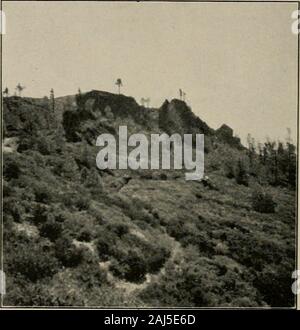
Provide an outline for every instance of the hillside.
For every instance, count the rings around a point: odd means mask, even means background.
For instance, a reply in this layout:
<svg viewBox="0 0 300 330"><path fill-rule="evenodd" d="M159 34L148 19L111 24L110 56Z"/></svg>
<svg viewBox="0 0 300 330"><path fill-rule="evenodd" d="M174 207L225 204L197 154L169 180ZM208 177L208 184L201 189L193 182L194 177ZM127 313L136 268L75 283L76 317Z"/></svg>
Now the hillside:
<svg viewBox="0 0 300 330"><path fill-rule="evenodd" d="M167 306L196 307L219 307L294 306L294 297L290 288L292 283L291 274L295 267L295 156L289 144L289 161L287 169L287 148L276 151L278 167L273 168L273 147L261 155L244 148L227 124L215 131L194 114L182 100L165 101L158 110L141 107L132 97L94 90L88 93L55 99L54 112L49 100L14 97L5 97L3 107L4 134L3 163L4 265L7 281L5 306L115 306L162 307ZM142 132L147 135L154 133L205 133L205 173L209 178L209 182L185 181L184 170L98 170L95 161L99 149L95 144L97 136L102 133L118 134L119 125L127 125L129 134Z"/></svg>

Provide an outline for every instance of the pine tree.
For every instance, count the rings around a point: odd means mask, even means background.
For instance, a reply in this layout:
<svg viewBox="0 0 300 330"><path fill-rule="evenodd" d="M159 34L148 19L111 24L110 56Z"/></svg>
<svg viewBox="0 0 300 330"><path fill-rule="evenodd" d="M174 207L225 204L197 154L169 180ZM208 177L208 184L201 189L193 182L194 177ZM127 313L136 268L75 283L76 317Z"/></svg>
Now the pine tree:
<svg viewBox="0 0 300 330"><path fill-rule="evenodd" d="M78 93L76 95L76 103L79 107L82 99L82 93L80 88L78 88Z"/></svg>
<svg viewBox="0 0 300 330"><path fill-rule="evenodd" d="M55 100L53 87L50 91L50 107L53 112L55 109Z"/></svg>
<svg viewBox="0 0 300 330"><path fill-rule="evenodd" d="M121 78L119 78L115 81L117 82L115 83L118 87L118 94L120 94L120 90L123 85Z"/></svg>
<svg viewBox="0 0 300 330"><path fill-rule="evenodd" d="M18 92L18 95L21 97L22 92L25 88L25 86L22 86L19 82L18 85L16 87L16 92Z"/></svg>

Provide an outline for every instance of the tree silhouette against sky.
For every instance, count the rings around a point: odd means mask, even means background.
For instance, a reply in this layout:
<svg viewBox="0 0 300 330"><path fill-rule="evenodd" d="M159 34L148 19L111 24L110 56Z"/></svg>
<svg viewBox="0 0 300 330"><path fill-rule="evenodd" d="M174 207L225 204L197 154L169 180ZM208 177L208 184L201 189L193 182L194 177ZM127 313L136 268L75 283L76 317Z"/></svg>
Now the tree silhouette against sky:
<svg viewBox="0 0 300 330"><path fill-rule="evenodd" d="M19 96L21 96L22 92L25 88L25 86L22 86L19 82L17 86L16 85L16 90Z"/></svg>
<svg viewBox="0 0 300 330"><path fill-rule="evenodd" d="M119 78L115 81L117 82L115 83L118 87L118 93L120 96L120 90L123 85L122 82L121 78Z"/></svg>

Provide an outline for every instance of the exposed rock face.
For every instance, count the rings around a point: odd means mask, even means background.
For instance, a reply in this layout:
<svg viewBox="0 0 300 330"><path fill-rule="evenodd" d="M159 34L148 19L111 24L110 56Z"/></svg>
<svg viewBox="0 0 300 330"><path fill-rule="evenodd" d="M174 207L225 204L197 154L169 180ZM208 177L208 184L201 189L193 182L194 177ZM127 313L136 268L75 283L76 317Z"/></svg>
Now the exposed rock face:
<svg viewBox="0 0 300 330"><path fill-rule="evenodd" d="M236 137L233 136L233 129L227 125L225 124L223 124L220 128L216 130L216 134L219 140L220 140L234 147L238 147L236 148L241 149L244 147L241 145L240 138Z"/></svg>
<svg viewBox="0 0 300 330"><path fill-rule="evenodd" d="M190 107L183 101L176 99L169 101L167 99L159 109L149 109L139 105L134 98L123 95L119 95L106 92L93 90L76 98L77 106L70 109L64 112L62 121L66 134L67 139L74 142L79 141L86 140L91 144L95 144L95 139L99 134L106 133L117 134L119 125L127 125L129 133L133 133L142 132L146 134L164 132L170 135L176 133L181 135L186 134L205 134L206 138L211 137L218 136L219 140L229 144L234 147L241 148L240 140L233 136L233 130L225 124L219 130L215 131L193 113ZM209 138L205 140L209 144Z"/></svg>
<svg viewBox="0 0 300 330"><path fill-rule="evenodd" d="M208 125L196 116L186 104L185 102L174 98L171 102L165 101L159 111L159 127L163 130L169 134L177 133L182 134L191 134L195 133L209 135L211 135L215 132Z"/></svg>
<svg viewBox="0 0 300 330"><path fill-rule="evenodd" d="M4 132L5 137L19 136L24 133L29 134L34 131L40 133L44 130L51 130L62 126L67 140L72 142L86 141L94 146L96 138L103 133L117 134L119 125L127 125L129 134L140 132L147 134L165 132L170 135L175 133L184 134L205 134L206 137L215 136L220 140L235 147L241 148L240 140L233 136L233 130L225 124L215 131L193 113L184 101L174 99L170 101L166 100L159 109L147 108L139 105L134 98L102 91L93 90L87 93L75 96L60 97L55 99L55 112L51 110L50 103L47 98L39 99L15 97L17 96L4 98L3 102Z"/></svg>
<svg viewBox="0 0 300 330"><path fill-rule="evenodd" d="M233 129L228 126L229 125L224 124L217 130L217 134L220 136L229 137L229 138L233 137Z"/></svg>
<svg viewBox="0 0 300 330"><path fill-rule="evenodd" d="M142 107L138 104L133 97L129 97L127 96L114 94L107 92L93 90L81 96L81 97L77 102L79 109L84 109L93 113L97 113L105 117L111 117L112 119L116 117L123 118L131 118L137 123L146 127L149 123L149 110Z"/></svg>
<svg viewBox="0 0 300 330"><path fill-rule="evenodd" d="M154 110L144 108L137 104L134 98L110 93L106 92L94 90L78 97L77 98L77 108L65 111L63 115L63 124L66 134L67 139L74 142L86 139L88 142L92 143L99 134L106 133L117 134L117 128L118 124L126 124L131 127L137 128L137 131L142 130L153 130L157 124L153 118L154 118L153 114Z"/></svg>

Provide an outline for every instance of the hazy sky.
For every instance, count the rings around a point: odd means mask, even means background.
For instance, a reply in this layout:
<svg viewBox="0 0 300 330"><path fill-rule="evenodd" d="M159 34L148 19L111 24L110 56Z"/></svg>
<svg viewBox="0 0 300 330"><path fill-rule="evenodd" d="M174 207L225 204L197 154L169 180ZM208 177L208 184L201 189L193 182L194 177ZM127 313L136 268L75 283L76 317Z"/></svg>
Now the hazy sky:
<svg viewBox="0 0 300 330"><path fill-rule="evenodd" d="M53 87L56 96L75 94L79 86L83 92L94 89L116 92L115 80L120 77L124 82L123 93L135 97L138 102L141 97L151 97L151 106L160 106L164 100L178 97L178 89L182 88L187 94L187 100L196 114L214 129L227 122L243 140L248 132L261 141L267 137L285 139L287 126L291 128L295 138L296 132L297 89L297 36L291 33L292 13L296 8L297 4L261 3L150 3L62 2L10 2L3 2L7 23L6 33L3 37L3 85L13 90L18 82L25 85L24 95L40 97L48 94Z"/></svg>

